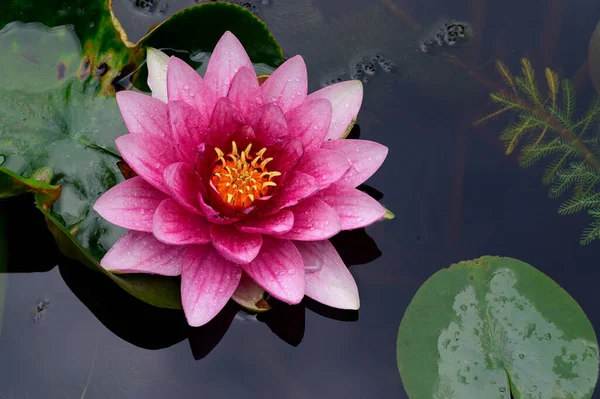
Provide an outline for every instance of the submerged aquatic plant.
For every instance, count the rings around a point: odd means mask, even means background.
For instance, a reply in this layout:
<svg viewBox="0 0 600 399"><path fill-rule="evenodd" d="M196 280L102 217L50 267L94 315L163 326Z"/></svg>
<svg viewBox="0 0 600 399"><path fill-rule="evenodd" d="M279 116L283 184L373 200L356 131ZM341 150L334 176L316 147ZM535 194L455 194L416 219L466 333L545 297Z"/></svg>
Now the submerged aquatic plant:
<svg viewBox="0 0 600 399"><path fill-rule="evenodd" d="M332 307L350 309L359 308L359 297L355 281L328 239L340 231L363 227L383 218L387 211L376 200L356 189L378 169L387 155L387 148L380 144L363 140L341 140L354 122L362 101L362 84L356 81L343 82L307 95L307 71L302 57L297 56L285 61L260 87L252 64L242 45L232 33L226 32L219 41L209 61L204 79L183 61L152 49L148 51L149 84L153 97L132 91L118 92L117 101L130 134L117 138L116 144L123 158L138 175L110 189L96 202L94 209L103 217L114 224L130 229L108 252L100 265L115 272L181 275L181 296L183 308L189 324L197 327L210 321L239 289L247 290L248 279L242 277L242 272L276 298L290 304L299 303L305 295Z"/></svg>
<svg viewBox="0 0 600 399"><path fill-rule="evenodd" d="M600 131L600 98L595 97L588 109L583 115L575 115L575 89L571 81L559 78L557 73L548 68L544 71L547 85L546 93L542 94L536 82L533 67L528 59L522 58L522 76L513 77L507 66L499 60L496 66L508 87L490 94L490 99L501 108L475 121L477 125L510 111L516 112L516 120L507 126L500 137L506 143L506 155L513 153L525 136L529 139L528 143L521 147L519 158L520 166L529 167L543 159L550 158L543 175L543 183L549 186L549 194L551 198L557 198L569 192L570 197L560 205L558 212L561 216L585 210L595 219L583 232L580 242L585 245L600 238L600 143L598 139Z"/></svg>

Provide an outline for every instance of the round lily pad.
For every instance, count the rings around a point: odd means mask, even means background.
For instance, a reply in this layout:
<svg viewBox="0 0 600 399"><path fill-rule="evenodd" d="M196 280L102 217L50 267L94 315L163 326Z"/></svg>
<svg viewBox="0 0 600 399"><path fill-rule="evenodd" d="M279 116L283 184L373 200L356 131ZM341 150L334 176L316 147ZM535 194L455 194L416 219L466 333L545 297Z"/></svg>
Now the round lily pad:
<svg viewBox="0 0 600 399"><path fill-rule="evenodd" d="M598 343L591 324L575 300L554 281L530 265L515 259L486 256L475 260L461 262L438 272L423 284L408 307L400 326L397 343L397 361L404 386L410 398L460 399L469 398L503 399L518 398L544 399L561 398L591 398L598 376Z"/></svg>

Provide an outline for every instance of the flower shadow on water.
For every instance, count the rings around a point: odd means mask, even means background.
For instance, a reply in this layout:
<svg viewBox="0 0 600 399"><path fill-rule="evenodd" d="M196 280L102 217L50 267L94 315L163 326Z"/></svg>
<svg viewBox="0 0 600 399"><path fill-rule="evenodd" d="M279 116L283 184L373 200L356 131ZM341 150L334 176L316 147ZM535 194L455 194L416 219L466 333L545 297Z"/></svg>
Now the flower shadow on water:
<svg viewBox="0 0 600 399"><path fill-rule="evenodd" d="M123 290L106 276L92 270L77 262L67 258L58 251L53 238L46 228L43 216L34 209L33 202L11 199L0 201L0 221L11 234L8 243L9 260L7 267L7 273L48 272L58 265L60 273L67 286L106 328L122 339L138 347L155 350L170 347L188 338L193 357L197 360L203 359L216 347L227 332L238 312L245 312L231 300L214 319L202 327L188 327L183 311L157 308L140 301ZM358 320L358 311L331 308L306 297L299 305L289 305L272 298L267 298L272 307L270 311L258 315L256 319L264 324L277 336L290 345L299 346L304 336L306 309L333 320L352 322ZM373 239L362 229L344 231L330 239L346 266L352 266L368 263L379 257L381 253ZM361 189L376 198L383 196L378 190L362 185Z"/></svg>

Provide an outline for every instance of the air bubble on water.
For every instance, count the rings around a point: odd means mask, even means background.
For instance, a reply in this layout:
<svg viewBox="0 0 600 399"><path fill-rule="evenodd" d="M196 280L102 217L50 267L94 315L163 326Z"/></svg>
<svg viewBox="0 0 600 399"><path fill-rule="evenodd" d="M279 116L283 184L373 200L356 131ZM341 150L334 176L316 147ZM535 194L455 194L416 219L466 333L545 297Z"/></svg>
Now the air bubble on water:
<svg viewBox="0 0 600 399"><path fill-rule="evenodd" d="M45 314L50 305L50 301L46 299L44 299L38 301L34 310L33 318L35 322L38 322Z"/></svg>
<svg viewBox="0 0 600 399"><path fill-rule="evenodd" d="M150 16L154 15L156 11L159 4L160 0L130 0L135 9L139 12Z"/></svg>

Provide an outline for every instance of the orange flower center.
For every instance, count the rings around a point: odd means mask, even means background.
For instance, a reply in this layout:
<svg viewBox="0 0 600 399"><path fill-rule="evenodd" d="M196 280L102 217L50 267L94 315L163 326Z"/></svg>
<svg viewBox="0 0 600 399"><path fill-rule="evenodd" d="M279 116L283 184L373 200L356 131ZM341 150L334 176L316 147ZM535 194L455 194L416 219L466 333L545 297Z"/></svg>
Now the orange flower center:
<svg viewBox="0 0 600 399"><path fill-rule="evenodd" d="M273 178L280 176L280 172L268 170L267 165L274 158L265 158L266 147L257 152L251 153L252 144L248 144L244 151L238 152L236 144L233 140L231 153L226 154L218 148L214 148L217 156L213 163L211 175L211 180L223 201L231 207L237 210L247 209L256 199L269 194L272 187L277 186Z"/></svg>

